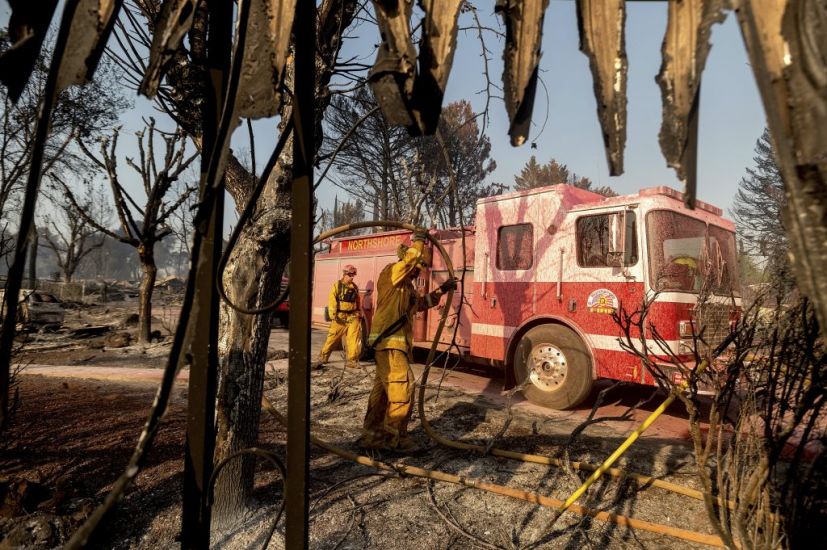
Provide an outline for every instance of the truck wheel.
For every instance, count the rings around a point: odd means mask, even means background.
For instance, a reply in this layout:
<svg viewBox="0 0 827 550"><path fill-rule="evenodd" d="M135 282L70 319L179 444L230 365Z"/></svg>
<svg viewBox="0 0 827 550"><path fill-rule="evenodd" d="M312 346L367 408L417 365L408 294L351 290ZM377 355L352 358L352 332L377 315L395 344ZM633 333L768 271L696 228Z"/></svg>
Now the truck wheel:
<svg viewBox="0 0 827 550"><path fill-rule="evenodd" d="M522 386L525 397L532 403L546 407L559 410L572 408L580 403L589 395L593 383L591 358L585 345L576 333L562 325L548 324L532 328L522 337L516 348L513 362L515 378L518 386Z"/></svg>

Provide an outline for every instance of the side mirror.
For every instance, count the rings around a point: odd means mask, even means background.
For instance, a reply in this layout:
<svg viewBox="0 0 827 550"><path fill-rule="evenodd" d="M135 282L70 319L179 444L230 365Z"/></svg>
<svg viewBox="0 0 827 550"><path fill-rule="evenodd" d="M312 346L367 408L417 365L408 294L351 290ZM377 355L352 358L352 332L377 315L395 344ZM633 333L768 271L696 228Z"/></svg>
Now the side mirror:
<svg viewBox="0 0 827 550"><path fill-rule="evenodd" d="M636 236L635 223L636 225L636 215L634 210L625 210L623 214L624 220L624 257L623 255L624 266L629 266L634 264L638 260L634 256L637 247L635 242Z"/></svg>

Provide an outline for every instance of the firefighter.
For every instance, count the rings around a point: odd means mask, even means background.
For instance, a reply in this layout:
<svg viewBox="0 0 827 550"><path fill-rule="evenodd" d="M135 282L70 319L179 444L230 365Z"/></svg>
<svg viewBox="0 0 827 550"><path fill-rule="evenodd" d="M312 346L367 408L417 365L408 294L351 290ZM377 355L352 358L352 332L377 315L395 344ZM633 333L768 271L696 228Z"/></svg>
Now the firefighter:
<svg viewBox="0 0 827 550"><path fill-rule="evenodd" d="M334 283L328 298L328 310L331 322L326 340L320 352L319 359L314 367L319 368L328 362L331 353L336 345L341 341L346 354L346 367L358 368L358 359L361 352L361 302L358 288L354 281L357 271L353 265L344 265L342 278Z"/></svg>
<svg viewBox="0 0 827 550"><path fill-rule="evenodd" d="M412 320L415 313L437 305L441 296L450 290L456 288L456 279L451 279L442 284L438 289L425 296L417 296L412 282L419 274L421 268L429 268L431 259L430 250L425 247L426 235L415 233L412 246L401 245L398 251L399 261L387 265L380 274L376 286L377 303L368 342L375 350L376 374L365 417L363 433L358 442L359 447L371 449L382 449L410 453L415 452L419 449L407 433L407 426L411 415L414 378L408 362L412 359Z"/></svg>

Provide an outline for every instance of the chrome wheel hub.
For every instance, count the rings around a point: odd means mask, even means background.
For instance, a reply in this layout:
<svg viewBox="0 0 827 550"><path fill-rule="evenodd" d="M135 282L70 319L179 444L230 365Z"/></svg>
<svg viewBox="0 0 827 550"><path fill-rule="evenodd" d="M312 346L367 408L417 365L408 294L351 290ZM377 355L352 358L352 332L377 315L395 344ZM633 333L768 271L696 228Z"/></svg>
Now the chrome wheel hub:
<svg viewBox="0 0 827 550"><path fill-rule="evenodd" d="M567 371L567 361L565 356L560 349L550 344L539 344L532 349L530 360L530 365L529 378L534 386L543 391L552 391L558 389L563 383L565 379Z"/></svg>

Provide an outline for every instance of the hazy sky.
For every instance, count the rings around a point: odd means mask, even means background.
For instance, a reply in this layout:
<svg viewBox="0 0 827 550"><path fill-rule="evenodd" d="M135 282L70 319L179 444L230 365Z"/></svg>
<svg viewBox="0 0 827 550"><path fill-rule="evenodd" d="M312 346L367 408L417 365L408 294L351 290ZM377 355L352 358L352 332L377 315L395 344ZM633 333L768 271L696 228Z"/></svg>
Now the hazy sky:
<svg viewBox="0 0 827 550"><path fill-rule="evenodd" d="M667 168L657 141L661 118L661 92L654 80L661 64L660 49L666 25L667 2L628 2L626 36L629 65L628 82L628 127L624 175L616 178L609 177L597 115L587 56L580 53L574 1L551 0L545 19L540 73L546 88L539 84L529 143L516 149L509 144L505 107L500 99L492 100L487 131L492 143L492 155L498 166L491 179L509 184L532 154L542 163L554 157L579 175L590 177L597 185L609 185L620 193L631 193L646 186L665 185L681 188L673 170ZM699 198L728 210L745 168L752 165L753 149L766 121L734 14L730 13L724 23L713 27L713 46L704 72L700 109ZM477 112L484 107L485 98L480 92L484 86L479 42L475 30L461 32L445 102L468 98ZM348 41L343 56L362 54L366 63L372 64L379 31L369 25L363 25L351 33L359 37ZM275 120L256 122L256 154L261 167L274 146ZM487 46L491 50L490 71L495 84L502 85L502 42L492 33L486 33ZM123 115L124 133L140 129L142 116L153 114L150 103L135 96L135 110ZM484 25L503 29L499 19L493 14L494 0L475 2ZM318 192L321 205L330 208L335 194L344 199L343 191L326 182ZM234 149L249 149L243 126L234 139ZM8 3L0 0L0 24L7 25ZM459 21L462 27L472 26L471 16L465 13ZM132 138L121 138L125 155L127 144L134 147Z"/></svg>

